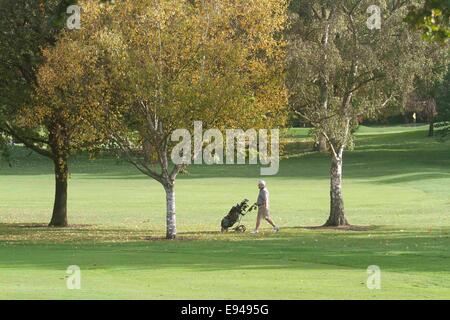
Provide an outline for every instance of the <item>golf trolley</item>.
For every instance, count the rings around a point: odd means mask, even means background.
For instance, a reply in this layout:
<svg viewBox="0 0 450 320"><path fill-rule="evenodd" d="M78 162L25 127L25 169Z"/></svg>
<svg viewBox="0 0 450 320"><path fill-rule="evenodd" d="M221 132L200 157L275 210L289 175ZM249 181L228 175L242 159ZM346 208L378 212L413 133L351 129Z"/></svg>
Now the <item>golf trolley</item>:
<svg viewBox="0 0 450 320"><path fill-rule="evenodd" d="M241 225L241 220L244 216L252 211L258 207L256 203L250 206L248 203L249 201L248 199L244 199L242 202L232 207L228 214L222 219L221 224L221 232L227 232L231 228L236 232L243 233L246 231L246 227L242 224ZM234 228L233 226L237 224Z"/></svg>

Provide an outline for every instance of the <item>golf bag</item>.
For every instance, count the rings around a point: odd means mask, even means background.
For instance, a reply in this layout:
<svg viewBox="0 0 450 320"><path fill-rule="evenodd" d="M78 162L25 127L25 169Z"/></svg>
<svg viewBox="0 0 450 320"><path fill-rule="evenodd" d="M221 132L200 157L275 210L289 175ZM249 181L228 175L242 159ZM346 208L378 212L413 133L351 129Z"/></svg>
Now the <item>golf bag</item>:
<svg viewBox="0 0 450 320"><path fill-rule="evenodd" d="M246 199L232 207L228 214L222 219L221 224L221 231L226 233L230 227L237 232L246 232L246 227L240 224L241 218L252 211L257 208L256 203L251 206L247 203L250 201ZM232 227L236 224L238 224L235 228Z"/></svg>

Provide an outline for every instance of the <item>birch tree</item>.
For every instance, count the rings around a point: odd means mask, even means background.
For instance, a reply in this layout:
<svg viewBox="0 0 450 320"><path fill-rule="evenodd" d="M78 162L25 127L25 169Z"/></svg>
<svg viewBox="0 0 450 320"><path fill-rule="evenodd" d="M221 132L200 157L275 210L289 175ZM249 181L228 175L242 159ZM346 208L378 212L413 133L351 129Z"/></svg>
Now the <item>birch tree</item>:
<svg viewBox="0 0 450 320"><path fill-rule="evenodd" d="M337 1L317 0L315 1L303 1L298 13L293 15L288 58L289 69L287 82L291 93L291 105L295 113L312 124L316 134L323 136L327 140L331 156L330 183L330 214L325 226L342 226L348 224L344 208L344 202L342 189L344 150L352 145L352 133L357 125L357 118L361 116L376 117L379 112L390 105L402 105L413 88L414 80L419 73L426 72L425 56L427 44L423 43L418 35L409 31L404 19L408 12L407 1L382 1L350 0Z"/></svg>
<svg viewBox="0 0 450 320"><path fill-rule="evenodd" d="M102 56L97 72L102 71L109 86L95 97L104 110L104 121L97 121L123 156L142 173L159 182L164 189L166 196L166 237L173 240L176 236L176 216L175 183L177 176L188 164L172 164L171 159L172 148L177 141L172 141L171 136L175 129L188 129L188 139L195 133L191 129L195 121L203 121L203 129L214 128L272 128L283 121L287 99L283 76L284 43L280 36L286 22L286 2L277 0L246 1L158 0L138 0L134 1L122 1L103 7L100 15L94 19L99 26L96 32L90 32L89 28L79 30L84 35L70 34L61 42L70 42L75 37L83 38L82 46L95 46ZM88 1L82 1L83 17L89 20L98 5Z"/></svg>

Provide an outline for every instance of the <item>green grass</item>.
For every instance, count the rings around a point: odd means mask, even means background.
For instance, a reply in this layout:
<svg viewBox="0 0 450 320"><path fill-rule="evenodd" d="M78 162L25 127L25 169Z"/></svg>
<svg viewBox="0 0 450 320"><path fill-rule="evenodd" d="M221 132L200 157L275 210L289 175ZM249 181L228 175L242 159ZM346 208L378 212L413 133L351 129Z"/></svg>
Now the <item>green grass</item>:
<svg viewBox="0 0 450 320"><path fill-rule="evenodd" d="M328 213L328 180L329 160L327 155L308 152L311 144L307 129L293 129L288 132L289 140L298 152L282 161L279 175L267 178L271 194L271 209L273 217L282 227L281 234L272 234L267 226L261 235L218 233L219 221L233 204L247 197L253 200L257 193L256 187L259 171L258 166L194 166L177 181L177 217L180 240L172 241L159 240L164 233L164 193L161 186L137 172L126 163L105 156L92 161L81 155L72 161L69 195L69 222L74 226L67 229L49 229L41 226L49 221L53 194L52 166L50 162L24 150L16 150L12 168L4 164L0 168L0 298L14 299L89 298L212 299L293 299L318 298L339 299L450 298L450 155L450 142L443 143L426 137L427 126L362 127L358 130L355 150L346 152L344 166L344 191L348 220L358 227L351 230L327 230L308 227L324 224ZM82 271L82 290L68 290L65 283L66 269L70 265L79 265ZM368 265L378 265L382 271L382 290L368 290L366 285ZM254 222L254 215L245 218L244 223L250 228Z"/></svg>

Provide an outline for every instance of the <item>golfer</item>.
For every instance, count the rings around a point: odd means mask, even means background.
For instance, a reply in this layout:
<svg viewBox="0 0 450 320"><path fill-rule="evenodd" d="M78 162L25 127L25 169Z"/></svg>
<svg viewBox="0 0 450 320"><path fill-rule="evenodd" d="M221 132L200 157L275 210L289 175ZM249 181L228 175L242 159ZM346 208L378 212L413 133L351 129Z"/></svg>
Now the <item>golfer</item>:
<svg viewBox="0 0 450 320"><path fill-rule="evenodd" d="M262 180L261 179L258 183L259 193L257 201L258 208L258 212L257 217L255 230L251 233L255 234L259 232L259 228L261 223L261 220L264 218L273 228L274 233L279 231L279 227L276 226L272 220L269 213L269 192L267 188L266 187L266 182Z"/></svg>

